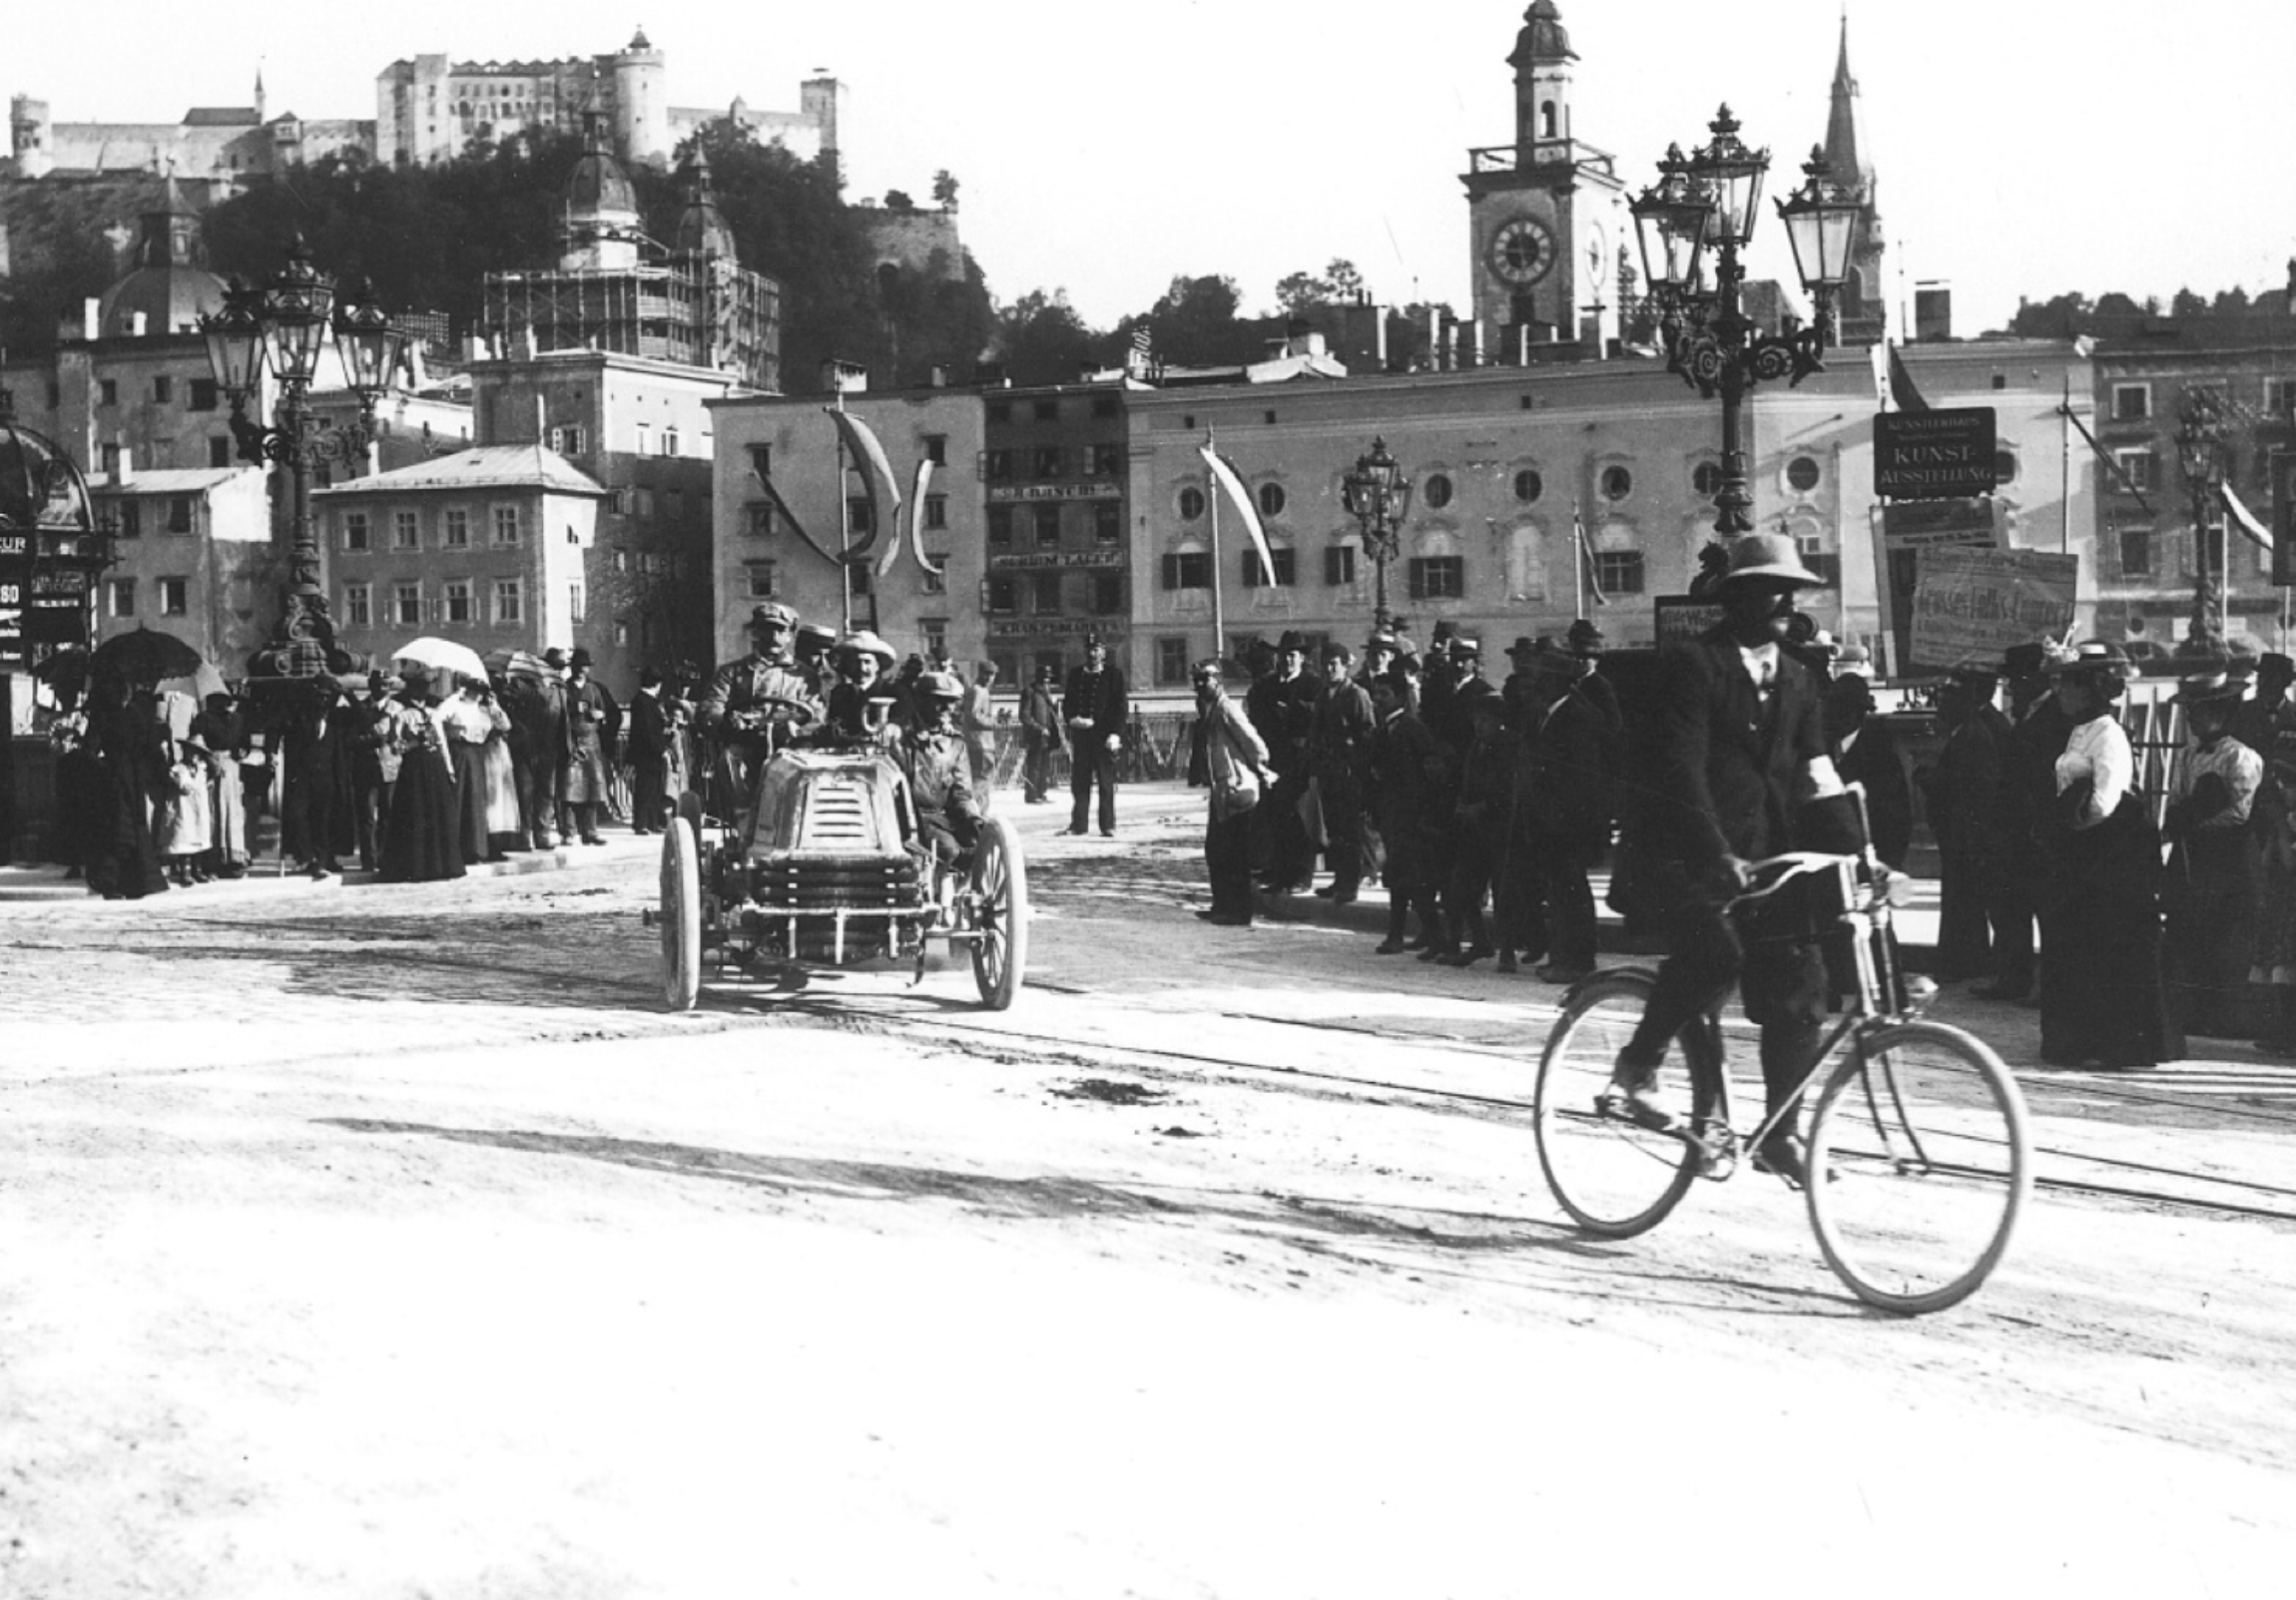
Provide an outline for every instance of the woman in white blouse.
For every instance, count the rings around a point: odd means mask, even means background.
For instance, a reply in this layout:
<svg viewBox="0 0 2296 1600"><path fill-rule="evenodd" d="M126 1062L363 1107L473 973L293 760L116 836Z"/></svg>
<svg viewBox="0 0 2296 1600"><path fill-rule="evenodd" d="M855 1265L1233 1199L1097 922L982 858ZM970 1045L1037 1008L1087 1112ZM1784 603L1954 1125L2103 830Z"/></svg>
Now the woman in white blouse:
<svg viewBox="0 0 2296 1600"><path fill-rule="evenodd" d="M2056 800L2049 829L2048 881L2042 914L2041 1057L2051 1064L2069 1066L2092 1062L2109 1069L2140 1069L2182 1056L2185 1042L2167 1014L2162 973L2159 837L2135 781L2134 751L2112 712L2133 672L2118 646L2094 640L2055 655L2046 667L2058 705L2074 728L2055 765Z"/></svg>
<svg viewBox="0 0 2296 1600"><path fill-rule="evenodd" d="M2248 978L2254 961L2262 864L2258 836L2249 823L2264 775L2264 758L2231 734L2231 723L2248 687L2246 680L2217 671L2184 677L2174 702L2184 708L2190 733L2170 781L2163 833L2171 842L2163 898L2171 1003L2185 1032L2213 1037L2245 1037L2255 1033L2262 1019Z"/></svg>

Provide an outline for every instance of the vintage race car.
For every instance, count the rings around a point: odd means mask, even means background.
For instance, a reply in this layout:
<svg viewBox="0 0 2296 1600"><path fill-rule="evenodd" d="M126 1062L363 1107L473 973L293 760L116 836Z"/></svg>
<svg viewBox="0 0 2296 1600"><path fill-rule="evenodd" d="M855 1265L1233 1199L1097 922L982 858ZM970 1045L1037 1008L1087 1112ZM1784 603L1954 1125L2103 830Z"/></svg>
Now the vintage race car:
<svg viewBox="0 0 2296 1600"><path fill-rule="evenodd" d="M920 835L905 774L895 757L878 743L814 735L786 744L759 765L748 810L723 820L706 814L701 798L689 791L664 832L658 918L665 1000L673 1010L697 1005L705 960L757 972L908 962L921 982L929 943L936 940L967 950L982 1006L1009 1008L1023 982L1027 952L1028 901L1025 865L1016 833L1002 817L984 817L968 858L948 859Z"/></svg>

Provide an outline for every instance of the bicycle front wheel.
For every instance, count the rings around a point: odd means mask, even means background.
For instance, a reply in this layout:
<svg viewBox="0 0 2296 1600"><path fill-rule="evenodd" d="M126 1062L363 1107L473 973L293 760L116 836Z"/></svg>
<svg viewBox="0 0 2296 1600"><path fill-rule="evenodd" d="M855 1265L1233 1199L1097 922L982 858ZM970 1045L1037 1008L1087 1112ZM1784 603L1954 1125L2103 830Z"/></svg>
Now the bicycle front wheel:
<svg viewBox="0 0 2296 1600"><path fill-rule="evenodd" d="M1997 1054L1974 1036L1940 1023L1919 1021L1878 1028L1834 1070L1822 1093L1811 1126L1808 1203L1813 1228L1828 1264L1862 1301L1906 1316L1936 1312L1959 1303L1982 1286L2005 1255L2031 1185L2028 1122L2021 1094Z"/></svg>
<svg viewBox="0 0 2296 1600"><path fill-rule="evenodd" d="M1642 1017L1654 981L1647 972L1623 971L1596 976L1575 990L1549 1036L1540 1064L1534 1099L1536 1145L1545 1181L1558 1203L1584 1231L1604 1238L1621 1239L1644 1233L1662 1221L1680 1201L1695 1177L1696 1152L1681 1138L1598 1112L1596 1103L1612 1077L1614 1062ZM1708 1095L1679 1042L1671 1046L1658 1078L1658 1097L1684 1130L1706 1112Z"/></svg>

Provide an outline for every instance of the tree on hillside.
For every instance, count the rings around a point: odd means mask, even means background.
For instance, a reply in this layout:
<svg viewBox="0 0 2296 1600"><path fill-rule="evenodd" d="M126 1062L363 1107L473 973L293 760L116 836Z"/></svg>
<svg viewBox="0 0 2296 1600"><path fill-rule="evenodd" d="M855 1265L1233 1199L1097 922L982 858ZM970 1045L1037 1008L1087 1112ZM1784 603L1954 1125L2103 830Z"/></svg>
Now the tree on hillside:
<svg viewBox="0 0 2296 1600"><path fill-rule="evenodd" d="M1085 325L1068 301L1065 290L1047 292L1038 288L997 309L995 349L1009 379L1017 385L1030 385L1074 382L1083 371L1099 366L1099 347L1104 340Z"/></svg>
<svg viewBox="0 0 2296 1600"><path fill-rule="evenodd" d="M6 221L13 273L0 279L0 346L15 354L53 349L61 323L77 324L85 300L100 296L118 275L119 262L106 233L120 222L120 198L93 186L40 183L16 185L10 195Z"/></svg>
<svg viewBox="0 0 2296 1600"><path fill-rule="evenodd" d="M1321 275L1303 271L1289 274L1276 283L1275 292L1280 313L1295 314L1319 306L1353 301L1364 291L1365 283L1359 268L1346 259L1332 259Z"/></svg>
<svg viewBox="0 0 2296 1600"><path fill-rule="evenodd" d="M1206 366L1240 364L1256 359L1260 352L1260 330L1239 320L1240 292L1234 279L1223 275L1189 276L1173 276L1165 294L1144 314L1120 321L1117 332L1127 337L1141 324L1147 325L1158 358L1177 365Z"/></svg>

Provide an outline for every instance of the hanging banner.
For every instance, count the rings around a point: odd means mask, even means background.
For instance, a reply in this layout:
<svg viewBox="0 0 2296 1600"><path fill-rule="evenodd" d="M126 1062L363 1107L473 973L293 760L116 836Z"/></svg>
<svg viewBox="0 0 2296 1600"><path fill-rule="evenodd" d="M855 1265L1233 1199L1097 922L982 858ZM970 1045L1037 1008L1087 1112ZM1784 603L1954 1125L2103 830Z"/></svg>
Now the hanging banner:
<svg viewBox="0 0 2296 1600"><path fill-rule="evenodd" d="M2069 554L1929 547L1916 553L1918 576L1913 590L1910 665L1915 670L1947 671L1964 665L1996 667L2010 646L2033 643L2045 636L2062 641L2073 625L2078 558Z"/></svg>

